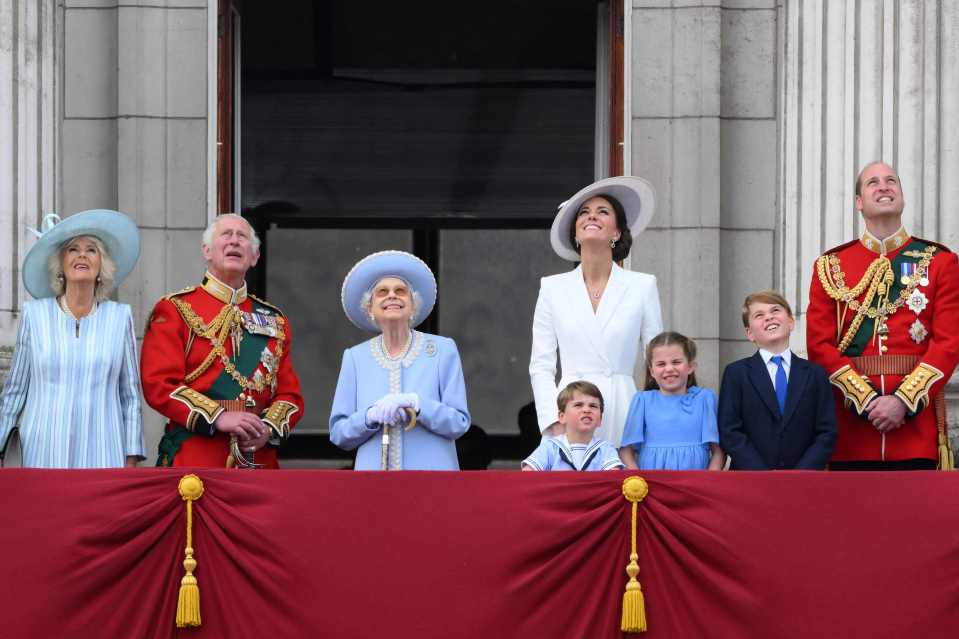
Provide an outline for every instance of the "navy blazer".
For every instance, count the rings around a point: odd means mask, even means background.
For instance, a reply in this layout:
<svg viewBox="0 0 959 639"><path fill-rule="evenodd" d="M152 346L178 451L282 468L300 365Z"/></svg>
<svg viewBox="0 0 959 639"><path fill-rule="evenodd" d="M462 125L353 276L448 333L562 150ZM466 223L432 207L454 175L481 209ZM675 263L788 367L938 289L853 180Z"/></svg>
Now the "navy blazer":
<svg viewBox="0 0 959 639"><path fill-rule="evenodd" d="M724 371L719 398L718 418L721 446L731 457L731 469L756 470L797 469L824 469L832 453L837 435L837 424L833 397L827 374L822 367L792 353L784 415L780 411L772 380L761 355L757 352L752 356L729 364Z"/></svg>

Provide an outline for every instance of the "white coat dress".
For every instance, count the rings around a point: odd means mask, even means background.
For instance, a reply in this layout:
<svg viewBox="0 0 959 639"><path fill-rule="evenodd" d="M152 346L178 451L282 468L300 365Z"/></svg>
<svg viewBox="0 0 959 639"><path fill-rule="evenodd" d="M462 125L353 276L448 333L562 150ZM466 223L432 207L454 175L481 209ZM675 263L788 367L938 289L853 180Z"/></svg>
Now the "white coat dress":
<svg viewBox="0 0 959 639"><path fill-rule="evenodd" d="M569 272L542 278L534 315L532 333L532 349L529 369L540 431L544 431L558 419L556 399L560 390L572 381L585 380L594 383L603 394L605 406L602 425L594 435L619 447L629 406L636 389L633 374L638 357L642 357L646 344L662 330L662 316L655 275L623 270L614 263L608 282L597 309L593 311L580 265ZM558 350L562 377L556 384Z"/></svg>

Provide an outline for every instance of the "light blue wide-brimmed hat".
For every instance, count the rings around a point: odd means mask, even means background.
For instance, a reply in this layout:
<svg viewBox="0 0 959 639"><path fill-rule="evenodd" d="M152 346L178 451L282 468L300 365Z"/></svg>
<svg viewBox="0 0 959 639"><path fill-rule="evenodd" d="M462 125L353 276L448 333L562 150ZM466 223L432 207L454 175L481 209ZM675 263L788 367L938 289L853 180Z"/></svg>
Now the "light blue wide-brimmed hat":
<svg viewBox="0 0 959 639"><path fill-rule="evenodd" d="M427 318L432 310L436 300L437 286L434 275L425 262L410 253L396 250L388 250L371 254L356 263L345 277L341 292L341 300L345 314L351 322L359 328L374 332L381 332L361 306L362 298L380 280L387 277L394 277L404 280L420 297L420 303L412 319L412 326L417 326Z"/></svg>
<svg viewBox="0 0 959 639"><path fill-rule="evenodd" d="M620 176L600 180L582 189L559 206L559 210L551 227L550 239L553 249L561 258L571 261L580 261L580 256L572 245L569 236L570 227L584 202L593 197L605 193L617 199L623 207L631 236L635 240L646 227L652 218L655 208L655 191L652 185L643 178L632 176Z"/></svg>
<svg viewBox="0 0 959 639"><path fill-rule="evenodd" d="M55 214L49 214L43 218L40 231L30 229L39 239L27 253L22 270L24 286L31 295L37 299L54 296L56 292L51 288L47 266L50 255L57 251L64 242L79 236L94 236L102 241L117 268L113 283L116 287L129 275L135 266L140 252L139 234L136 224L127 216L117 211L102 209L94 209L73 214L62 220Z"/></svg>

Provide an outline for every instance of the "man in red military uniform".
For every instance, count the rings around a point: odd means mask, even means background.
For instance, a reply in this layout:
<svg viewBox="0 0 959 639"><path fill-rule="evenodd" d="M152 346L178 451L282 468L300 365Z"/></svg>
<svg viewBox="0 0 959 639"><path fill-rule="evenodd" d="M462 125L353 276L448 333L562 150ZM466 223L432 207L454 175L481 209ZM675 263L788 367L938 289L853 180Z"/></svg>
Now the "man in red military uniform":
<svg viewBox="0 0 959 639"><path fill-rule="evenodd" d="M809 359L823 366L830 376L837 402L839 437L829 468L836 470L950 469L953 463L946 433L943 387L959 362L959 267L956 255L938 243L910 236L902 226L903 196L898 175L889 165L878 162L865 166L856 182L856 206L864 218L865 230L861 238L828 251L816 260L807 315L807 342Z"/></svg>
<svg viewBox="0 0 959 639"><path fill-rule="evenodd" d="M159 450L158 465L213 467L233 466L277 468L276 449L304 413L299 381L290 358L292 337L290 324L278 309L246 293L245 274L259 259L259 241L248 222L236 214L219 216L204 233L202 249L208 269L201 285L166 296L157 303L151 315L144 338L141 359L141 378L144 395L149 405L169 419Z"/></svg>

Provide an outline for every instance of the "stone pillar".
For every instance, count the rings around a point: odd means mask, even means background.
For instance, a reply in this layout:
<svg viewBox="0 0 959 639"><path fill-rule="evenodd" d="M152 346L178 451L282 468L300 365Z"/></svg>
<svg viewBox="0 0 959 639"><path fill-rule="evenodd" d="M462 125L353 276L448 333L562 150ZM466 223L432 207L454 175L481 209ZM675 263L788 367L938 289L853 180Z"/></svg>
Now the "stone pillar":
<svg viewBox="0 0 959 639"><path fill-rule="evenodd" d="M959 131L953 121L959 102L959 3L915 0L787 0L779 6L781 73L779 82L782 155L779 164L782 217L779 249L783 288L800 313L799 335L804 335L805 313L814 259L823 251L859 235L862 220L854 207L854 180L859 169L870 160L882 160L896 167L901 175L906 204L904 223L910 232L959 248L959 220L952 209L959 198ZM947 387L952 435L959 417L959 381L954 377Z"/></svg>
<svg viewBox="0 0 959 639"><path fill-rule="evenodd" d="M722 17L720 8L714 4L634 0L631 18L631 115L631 173L648 178L657 190L657 208L653 221L632 249L631 268L657 275L665 326L697 339L702 384L715 387L718 382L719 349L720 193L720 83Z"/></svg>
<svg viewBox="0 0 959 639"><path fill-rule="evenodd" d="M0 0L0 135L0 346L13 346L22 302L28 298L21 281L20 266L35 237L26 228L37 228L43 215L57 211L58 194L56 186L57 168L55 160L59 134L57 111L61 83L56 71L60 58L57 33L59 23L55 0ZM0 380L6 374L0 370Z"/></svg>
<svg viewBox="0 0 959 639"><path fill-rule="evenodd" d="M125 3L114 0L65 0L64 5L64 76L62 173L63 211L72 212L95 207L115 208L135 218L141 232L141 256L137 267L119 291L119 301L131 304L139 337L154 303L165 293L196 283L204 271L199 245L211 206L208 194L208 82L216 80L208 77L208 9L204 0L158 0L148 3ZM144 404L147 454L154 454L162 428L162 419Z"/></svg>
<svg viewBox="0 0 959 639"><path fill-rule="evenodd" d="M650 178L657 190L657 211L650 227L635 246L631 267L658 275L666 327L695 338L699 347L699 382L712 387L718 386L723 365L753 350L744 337L738 306L747 293L775 284L777 104L776 80L776 12L773 0L698 0L633 0L631 28L632 173Z"/></svg>

